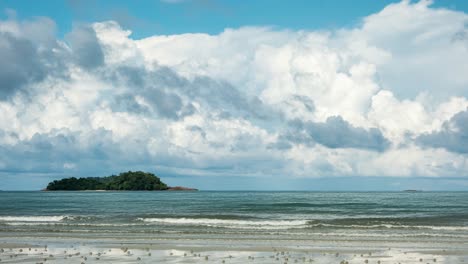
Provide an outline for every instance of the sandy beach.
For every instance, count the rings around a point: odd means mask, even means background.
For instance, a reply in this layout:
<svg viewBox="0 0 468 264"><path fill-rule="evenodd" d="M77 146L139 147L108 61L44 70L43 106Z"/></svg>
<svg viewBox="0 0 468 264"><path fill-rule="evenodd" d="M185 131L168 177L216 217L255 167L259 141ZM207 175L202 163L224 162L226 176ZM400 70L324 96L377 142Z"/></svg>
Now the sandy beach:
<svg viewBox="0 0 468 264"><path fill-rule="evenodd" d="M345 242L317 241L276 241L248 240L232 242L219 240L187 239L155 239L143 241L133 240L93 239L53 237L25 237L21 238L9 237L1 237L0 254L1 263L118 263L341 263L454 263L461 263L468 262L468 253L466 245L437 245L406 243L401 243L402 247L398 247L398 243L392 243L397 247L390 248L368 242L352 241ZM26 242L37 240L33 243Z"/></svg>

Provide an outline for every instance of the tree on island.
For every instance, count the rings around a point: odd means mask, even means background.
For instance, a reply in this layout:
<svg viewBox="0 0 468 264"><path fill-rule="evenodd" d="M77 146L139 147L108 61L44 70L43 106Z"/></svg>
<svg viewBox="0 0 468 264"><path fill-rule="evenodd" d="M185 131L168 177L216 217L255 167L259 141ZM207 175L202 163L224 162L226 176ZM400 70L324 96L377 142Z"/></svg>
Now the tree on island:
<svg viewBox="0 0 468 264"><path fill-rule="evenodd" d="M96 190L115 190L138 191L167 190L170 188L160 180L160 178L153 174L140 171L129 171L121 174L104 177L96 177L78 178L72 177L54 181L48 184L46 190L51 191L63 190L64 191L73 191Z"/></svg>

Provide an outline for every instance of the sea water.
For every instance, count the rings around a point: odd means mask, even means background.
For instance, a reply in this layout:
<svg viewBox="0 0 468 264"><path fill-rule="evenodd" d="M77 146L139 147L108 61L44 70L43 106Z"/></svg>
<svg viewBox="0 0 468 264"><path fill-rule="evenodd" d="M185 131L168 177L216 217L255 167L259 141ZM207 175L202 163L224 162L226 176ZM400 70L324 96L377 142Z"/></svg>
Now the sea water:
<svg viewBox="0 0 468 264"><path fill-rule="evenodd" d="M0 235L30 236L35 233L44 236L89 236L97 235L117 239L165 237L193 239L200 238L235 238L256 237L265 240L354 240L410 241L417 240L456 243L465 243L468 239L468 192L239 192L232 191L160 192L0 192Z"/></svg>
<svg viewBox="0 0 468 264"><path fill-rule="evenodd" d="M233 192L202 191L194 192L39 192L0 192L0 260L6 263L122 263L292 263L298 262L329 263L403 263L455 263L468 262L468 192Z"/></svg>

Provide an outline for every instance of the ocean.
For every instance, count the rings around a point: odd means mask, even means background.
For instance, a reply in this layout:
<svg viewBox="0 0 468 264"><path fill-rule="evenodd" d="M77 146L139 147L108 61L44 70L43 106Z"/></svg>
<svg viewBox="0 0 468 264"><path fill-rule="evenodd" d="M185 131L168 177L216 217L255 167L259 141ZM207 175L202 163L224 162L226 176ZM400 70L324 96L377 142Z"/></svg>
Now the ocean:
<svg viewBox="0 0 468 264"><path fill-rule="evenodd" d="M338 248L355 251L388 248L416 249L438 251L468 252L468 192L262 192L224 191L172 192L36 192L0 192L0 242L11 244L31 243L39 245L45 240L50 244L72 243L143 244L158 245L166 249L186 247L200 247L248 250L254 248L259 249L293 247L306 250L334 250Z"/></svg>

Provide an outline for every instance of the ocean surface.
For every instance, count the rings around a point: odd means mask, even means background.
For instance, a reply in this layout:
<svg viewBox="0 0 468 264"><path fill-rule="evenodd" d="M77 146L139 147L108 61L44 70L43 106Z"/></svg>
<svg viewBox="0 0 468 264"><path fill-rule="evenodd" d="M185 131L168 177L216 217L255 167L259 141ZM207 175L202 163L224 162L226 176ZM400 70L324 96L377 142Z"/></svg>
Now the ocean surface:
<svg viewBox="0 0 468 264"><path fill-rule="evenodd" d="M261 192L234 192L201 191L197 192L0 192L0 237L64 236L137 239L165 238L170 239L202 239L220 238L262 240L266 241L311 240L335 241L344 240L377 241L424 241L442 243L466 244L468 240L468 192Z"/></svg>

